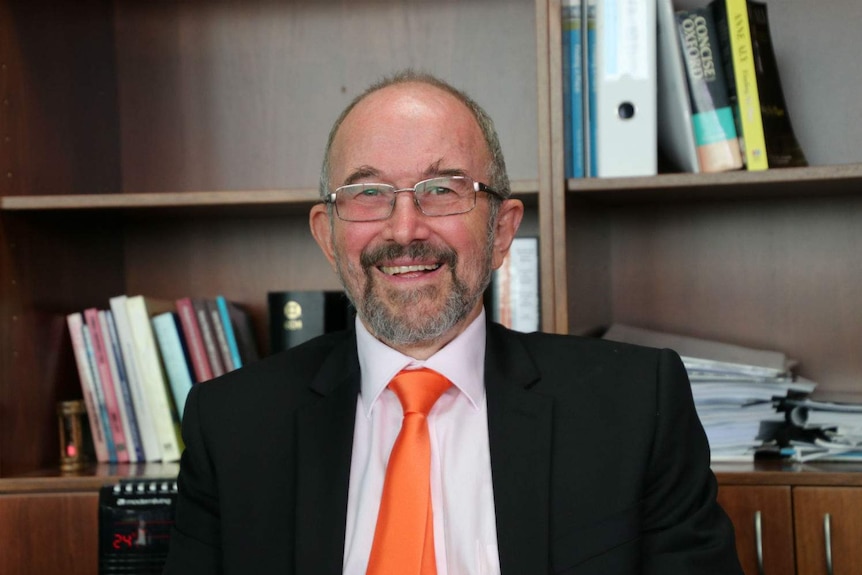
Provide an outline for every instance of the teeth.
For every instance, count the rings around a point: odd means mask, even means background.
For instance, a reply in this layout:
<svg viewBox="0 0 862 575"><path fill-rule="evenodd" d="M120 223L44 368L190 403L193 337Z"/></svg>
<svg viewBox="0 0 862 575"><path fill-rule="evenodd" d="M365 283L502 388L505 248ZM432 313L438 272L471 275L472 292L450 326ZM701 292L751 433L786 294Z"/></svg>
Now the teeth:
<svg viewBox="0 0 862 575"><path fill-rule="evenodd" d="M380 268L382 272L388 275L393 275L413 272L422 271L432 271L440 267L438 263L434 265L422 265L400 266L381 266Z"/></svg>

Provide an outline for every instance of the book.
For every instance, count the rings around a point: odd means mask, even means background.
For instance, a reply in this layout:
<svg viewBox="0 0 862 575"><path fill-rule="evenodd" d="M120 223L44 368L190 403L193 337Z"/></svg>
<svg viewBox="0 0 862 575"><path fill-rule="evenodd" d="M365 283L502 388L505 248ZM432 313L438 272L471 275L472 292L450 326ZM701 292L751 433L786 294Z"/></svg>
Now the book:
<svg viewBox="0 0 862 575"><path fill-rule="evenodd" d="M103 334L107 334L106 341L107 350L112 377L114 381L124 427L124 431L127 439L130 462L142 462L146 460L140 435L125 367L120 348L113 313L109 310L99 310L99 316L100 324Z"/></svg>
<svg viewBox="0 0 862 575"><path fill-rule="evenodd" d="M760 1L748 0L747 5L754 60L756 64L756 70L761 116L766 147L767 164L771 168L808 166L807 160L793 130L781 83L778 66L772 41L766 4Z"/></svg>
<svg viewBox="0 0 862 575"><path fill-rule="evenodd" d="M524 332L536 332L540 327L539 279L538 261L538 237L515 237L509 251L500 267L494 273L492 279L492 319L511 329Z"/></svg>
<svg viewBox="0 0 862 575"><path fill-rule="evenodd" d="M325 291L312 290L308 291L268 292L268 302L270 345L270 352L272 353L290 348L324 333L344 329L349 326L353 316L352 308L346 295L340 291Z"/></svg>
<svg viewBox="0 0 862 575"><path fill-rule="evenodd" d="M108 462L109 458L105 435L94 388L94 383L83 334L84 325L83 316L80 312L74 312L66 316L69 333L86 409L88 421L97 461L102 462Z"/></svg>
<svg viewBox="0 0 862 575"><path fill-rule="evenodd" d="M126 373L144 455L146 461L157 461L161 459L161 452L154 422L142 383L128 316L125 293L110 298L109 302Z"/></svg>
<svg viewBox="0 0 862 575"><path fill-rule="evenodd" d="M209 310L205 298L191 298L191 301L200 331L206 354L213 378L223 375L225 371L221 356L216 339L216 336Z"/></svg>
<svg viewBox="0 0 862 575"><path fill-rule="evenodd" d="M92 307L84 310L84 320L88 328L91 341L96 370L98 374L98 382L108 418L108 423L113 441L116 462L129 462L130 459L124 424L116 388L109 361L109 355L106 342L106 333L103 333L99 316L99 309Z"/></svg>
<svg viewBox="0 0 862 575"><path fill-rule="evenodd" d="M658 0L656 8L657 30L657 52L658 106L657 111L658 125L662 127L658 131L658 140L659 150L675 169L684 172L697 173L701 171L698 158L692 122L692 105L687 76L677 29L674 7L671 0Z"/></svg>
<svg viewBox="0 0 862 575"><path fill-rule="evenodd" d="M178 461L183 446L179 426L179 419L166 380L151 323L151 317L175 309L173 302L154 299L140 295L127 297L127 311L140 371L142 384L155 424L156 432L159 442L162 461Z"/></svg>
<svg viewBox="0 0 862 575"><path fill-rule="evenodd" d="M188 347L191 362L196 383L211 380L213 376L203 338L191 298L185 297L176 300L175 304L180 321L185 341Z"/></svg>
<svg viewBox="0 0 862 575"><path fill-rule="evenodd" d="M721 58L721 51L712 10L704 7L676 12L675 17L679 41L681 45L689 92L692 125L700 171L709 173L742 169L743 163L728 87Z"/></svg>
<svg viewBox="0 0 862 575"><path fill-rule="evenodd" d="M585 152L584 114L585 106L583 95L584 81L583 72L582 0L564 0L561 7L563 79L565 178L581 178L585 176Z"/></svg>
<svg viewBox="0 0 862 575"><path fill-rule="evenodd" d="M181 423L187 395L194 383L186 347L181 335L182 331L176 311L168 311L154 316L151 321L163 364L172 394L177 415Z"/></svg>
<svg viewBox="0 0 862 575"><path fill-rule="evenodd" d="M96 357L93 345L93 341L89 326L84 322L82 329L82 338L84 343L89 371L93 384L94 397L105 442L107 453L107 462L117 462L117 456L112 433L112 429L106 405L98 368L96 364Z"/></svg>
<svg viewBox="0 0 862 575"><path fill-rule="evenodd" d="M581 0L587 4L582 5L582 38L585 42L582 51L582 60L586 72L582 78L583 84L584 103L583 118L584 122L585 144L584 148L586 177L598 177L597 155L596 151L597 141L597 116L596 68L597 9L597 0Z"/></svg>
<svg viewBox="0 0 862 575"><path fill-rule="evenodd" d="M231 350L228 343L224 323L222 322L221 313L216 300L207 298L205 302L213 332L216 346L225 372L234 371L235 367Z"/></svg>
<svg viewBox="0 0 862 575"><path fill-rule="evenodd" d="M753 171L764 170L768 168L765 139L761 114L756 68L751 39L747 4L746 0L713 0L708 6L713 12L721 49L722 61L728 86L728 93L737 127L746 170Z"/></svg>
<svg viewBox="0 0 862 575"><path fill-rule="evenodd" d="M255 361L260 357L256 344L250 317L244 308L236 303L227 299L222 295L218 295L216 300L225 332L225 335L235 368L238 368L245 364Z"/></svg>

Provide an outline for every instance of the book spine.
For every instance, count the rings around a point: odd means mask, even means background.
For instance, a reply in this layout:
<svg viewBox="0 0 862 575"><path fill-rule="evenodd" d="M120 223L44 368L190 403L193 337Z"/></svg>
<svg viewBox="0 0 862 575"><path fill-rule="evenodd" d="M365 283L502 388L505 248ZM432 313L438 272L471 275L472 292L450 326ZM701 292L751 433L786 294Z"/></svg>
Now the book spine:
<svg viewBox="0 0 862 575"><path fill-rule="evenodd" d="M583 53L581 7L581 0L565 0L562 4L563 76L564 108L564 130L566 161L566 178L581 178L585 176L584 152Z"/></svg>
<svg viewBox="0 0 862 575"><path fill-rule="evenodd" d="M117 462L129 462L128 446L115 385L111 374L104 334L101 327L97 308L89 308L84 311L84 319L89 329L95 361L99 376L100 385L105 404L115 449Z"/></svg>
<svg viewBox="0 0 862 575"><path fill-rule="evenodd" d="M197 382L207 381L213 378L213 373L211 369L204 344L203 339L191 298L186 297L176 300L176 306L185 339L188 346L195 378Z"/></svg>
<svg viewBox="0 0 862 575"><path fill-rule="evenodd" d="M168 392L155 339L150 321L150 314L144 296L132 296L127 299L128 314L142 378L143 385L154 421L163 461L175 461L179 459L181 450L175 414Z"/></svg>
<svg viewBox="0 0 862 575"><path fill-rule="evenodd" d="M226 341L229 351L232 364L235 370L242 366L242 360L230 311L229 305L227 300L224 296L218 295L216 300L221 322L223 326Z"/></svg>
<svg viewBox="0 0 862 575"><path fill-rule="evenodd" d="M700 168L704 172L717 172L741 169L743 165L729 94L729 90L722 65L717 33L714 22L712 11L706 8L676 12L677 29L687 76L692 114L692 123Z"/></svg>
<svg viewBox="0 0 862 575"><path fill-rule="evenodd" d="M741 137L741 144L746 169L750 171L767 170L768 165L758 89L756 69L751 38L747 4L747 0L715 0L712 5L722 45L723 62L728 80L735 96L736 116Z"/></svg>
<svg viewBox="0 0 862 575"><path fill-rule="evenodd" d="M116 462L117 458L112 431L98 370L96 362L93 340L89 327L85 322L82 329L82 334L86 352L90 376L93 383L95 402L98 412L107 452L107 462Z"/></svg>
<svg viewBox="0 0 862 575"><path fill-rule="evenodd" d="M166 312L152 317L152 325L173 396L178 418L182 420L185 402L188 394L193 384L190 368L186 356L175 312Z"/></svg>
<svg viewBox="0 0 862 575"><path fill-rule="evenodd" d="M217 346L214 332L211 323L205 300L198 298L193 298L192 303L200 330L206 354L212 373L213 377L222 376L225 372Z"/></svg>
<svg viewBox="0 0 862 575"><path fill-rule="evenodd" d="M582 13L582 38L586 37L586 44L582 59L582 66L586 73L584 83L584 107L585 135L586 141L584 149L586 177L598 177L597 130L597 5L597 0L583 0L586 4Z"/></svg>
<svg viewBox="0 0 862 575"><path fill-rule="evenodd" d="M747 4L751 34L754 60L759 64L757 68L758 78L758 89L768 163L770 167L799 167L809 165L793 130L780 79L777 61L775 55L770 32L767 8L766 3L749 0Z"/></svg>
<svg viewBox="0 0 862 575"><path fill-rule="evenodd" d="M233 361L226 337L225 330L218 307L216 300L208 298L205 302L213 332L216 345L225 372L229 372L235 369Z"/></svg>
<svg viewBox="0 0 862 575"><path fill-rule="evenodd" d="M105 342L108 359L117 397L129 454L129 462L140 462L145 461L139 435L133 406L124 365L118 343L112 314L110 310L99 310L99 316L100 326Z"/></svg>
<svg viewBox="0 0 862 575"><path fill-rule="evenodd" d="M127 295L119 295L110 298L110 306L121 350L127 378L132 398L145 461L157 461L162 458L153 418L142 384L139 366L127 313Z"/></svg>
<svg viewBox="0 0 862 575"><path fill-rule="evenodd" d="M75 360L87 412L89 426L94 445L96 458L100 462L108 462L108 451L93 387L94 383L91 374L83 333L83 318L80 311L67 315L67 324L69 331Z"/></svg>

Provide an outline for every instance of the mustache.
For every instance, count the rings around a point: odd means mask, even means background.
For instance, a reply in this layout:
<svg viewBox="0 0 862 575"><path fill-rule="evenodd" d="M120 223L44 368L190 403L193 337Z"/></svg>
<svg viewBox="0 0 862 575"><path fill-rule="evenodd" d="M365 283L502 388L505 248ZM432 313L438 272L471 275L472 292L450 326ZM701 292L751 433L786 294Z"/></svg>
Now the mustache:
<svg viewBox="0 0 862 575"><path fill-rule="evenodd" d="M436 247L426 242L415 242L407 245L395 244L386 244L365 250L360 255L360 263L363 269L377 266L386 261L398 258L425 259L432 259L455 269L458 257L455 251L449 248Z"/></svg>

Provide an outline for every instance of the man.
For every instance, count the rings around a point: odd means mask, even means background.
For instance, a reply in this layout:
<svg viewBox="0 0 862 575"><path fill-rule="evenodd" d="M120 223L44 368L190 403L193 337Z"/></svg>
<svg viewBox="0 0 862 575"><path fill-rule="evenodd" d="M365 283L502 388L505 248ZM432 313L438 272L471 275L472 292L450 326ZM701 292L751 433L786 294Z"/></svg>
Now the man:
<svg viewBox="0 0 862 575"><path fill-rule="evenodd" d="M675 353L597 340L546 334L520 334L486 321L481 300L493 269L500 265L520 224L524 206L510 195L502 154L491 121L471 99L435 78L406 72L373 86L346 109L331 131L321 178L322 203L312 207L309 227L357 309L356 330L327 335L193 389L186 403L179 503L166 573L289 573L316 575L373 572L407 575L406 571L377 567L377 561L402 551L379 545L390 453L401 426L401 398L387 384L403 370L432 369L451 383L425 417L430 438L430 504L425 556L438 575L578 573L740 574L731 524L715 500L716 489L705 436L695 413L684 368Z"/></svg>

